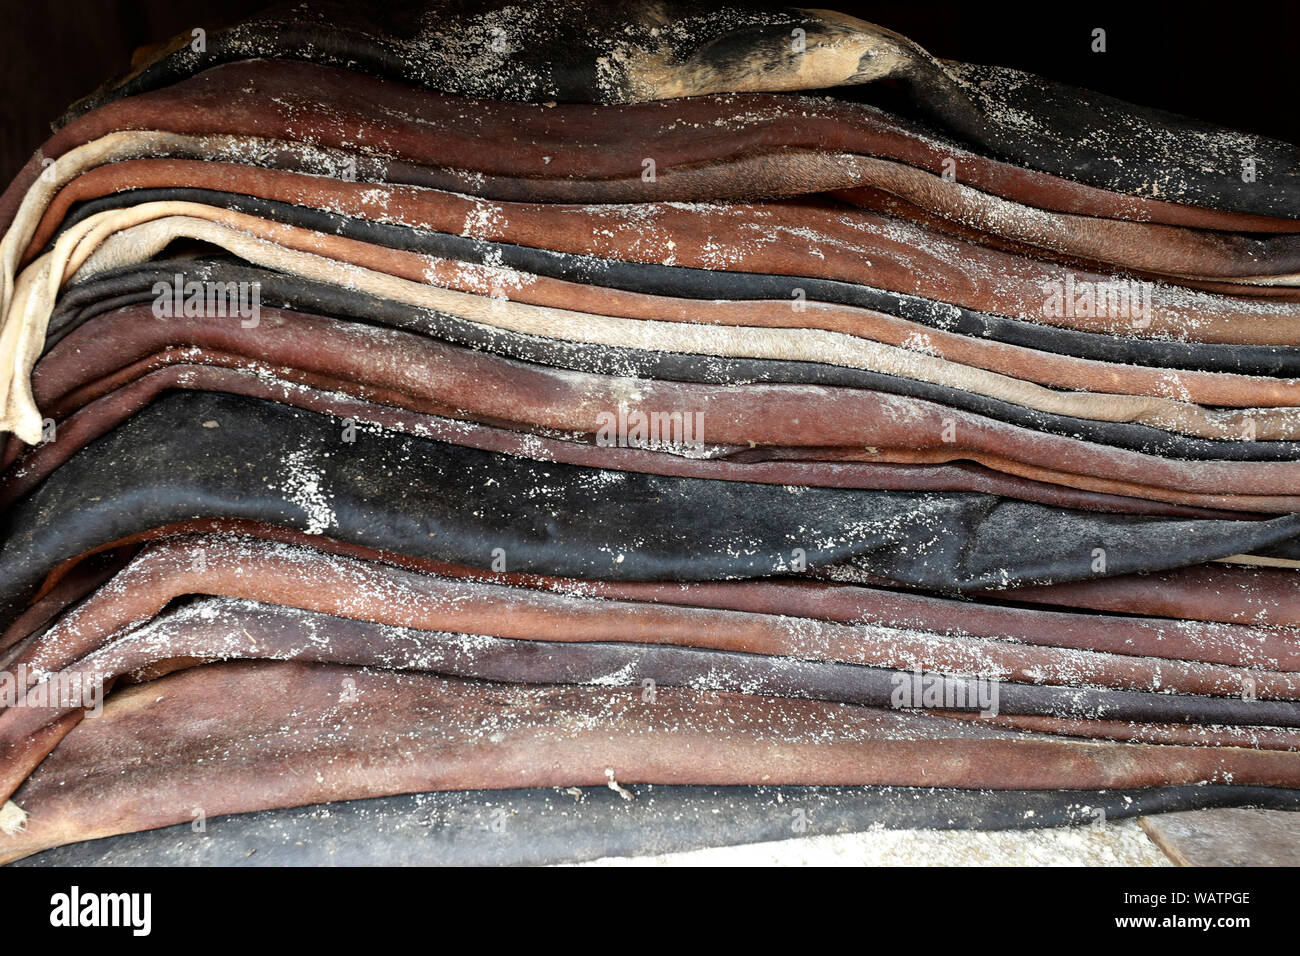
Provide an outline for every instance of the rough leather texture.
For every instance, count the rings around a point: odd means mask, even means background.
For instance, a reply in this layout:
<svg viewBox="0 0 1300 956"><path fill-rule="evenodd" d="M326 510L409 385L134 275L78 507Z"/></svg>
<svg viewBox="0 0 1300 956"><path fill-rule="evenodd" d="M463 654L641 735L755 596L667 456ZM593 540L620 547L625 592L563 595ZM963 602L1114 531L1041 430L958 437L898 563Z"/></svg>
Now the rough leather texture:
<svg viewBox="0 0 1300 956"><path fill-rule="evenodd" d="M900 582L944 590L963 590L1094 578L1097 547L1108 555L1102 577L1192 565L1288 541L1300 532L1298 516L1250 522L1170 519L1071 511L977 495L798 488L664 477L535 462L382 431L368 432L358 441L346 442L343 421L267 402L207 393L177 393L157 402L77 455L5 515L7 538L0 560L5 624L54 566L117 539L168 523L220 516L265 521L400 552L487 567L500 547L514 569L550 574L648 580L695 580L770 575L788 568L798 547L811 569L842 560Z"/></svg>
<svg viewBox="0 0 1300 956"><path fill-rule="evenodd" d="M909 40L874 25L827 11L763 14L727 7L702 16L688 6L662 2L618 6L616 14L600 4L532 4L501 11L498 3L384 5L384 10L318 0L309 6L293 5L215 35L206 51L196 55L183 36L123 83L78 104L69 115L77 116L111 99L160 86L217 63L255 56L313 59L454 93L500 99L620 102L757 89L808 89L889 79L904 88L917 116L988 153L1096 186L1202 206L1297 217L1295 147L1135 105L1006 68L938 61ZM1253 154L1277 174L1267 189L1213 173ZM807 31L809 53L797 53L789 42L794 25Z"/></svg>
<svg viewBox="0 0 1300 956"><path fill-rule="evenodd" d="M594 786L605 782L703 785L788 784L927 786L999 789L1106 789L1217 783L1294 789L1300 779L1300 754L1278 751L1085 741L999 729L938 716L816 701L660 688L652 703L623 688L500 685L346 667L285 662L246 662L190 668L112 695L100 719L81 722L15 794L30 815L27 827L0 843L0 861L16 859L64 843L191 821L195 806L212 815L435 789Z"/></svg>

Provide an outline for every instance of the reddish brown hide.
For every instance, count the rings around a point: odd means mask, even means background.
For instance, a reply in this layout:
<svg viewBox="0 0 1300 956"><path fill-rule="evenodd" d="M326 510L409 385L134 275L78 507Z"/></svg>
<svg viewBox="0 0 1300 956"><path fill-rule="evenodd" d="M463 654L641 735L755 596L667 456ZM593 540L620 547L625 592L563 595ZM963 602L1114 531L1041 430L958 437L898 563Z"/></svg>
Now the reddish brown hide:
<svg viewBox="0 0 1300 956"><path fill-rule="evenodd" d="M1300 272L1300 244L1290 237L1263 239L1229 233L1046 212L1009 206L988 194L947 183L933 174L894 162L859 158L854 167L868 187L837 192L837 196L861 209L809 203L732 206L750 226L739 226L717 206L676 211L657 204L590 206L493 202L420 187L384 186L228 163L175 159L128 160L91 169L62 188L45 213L27 250L30 259L51 239L72 204L129 189L204 188L309 206L351 216L511 243L633 261L662 261L663 239L673 238L673 258L678 264L700 266L704 256L717 263L720 249L734 248L736 268L744 268L748 231L766 227L769 210L796 210L805 232L788 236L785 245L812 233L843 241L875 218L867 210L887 212L981 245L1018 252L1053 253L1105 267L1166 277L1208 277L1224 279ZM1001 230L1005 237L970 227L971 221ZM701 243L700 227L714 229L707 247ZM1224 287L1241 295L1252 292L1229 281Z"/></svg>
<svg viewBox="0 0 1300 956"><path fill-rule="evenodd" d="M196 667L112 695L101 718L80 723L28 779L14 800L31 815L24 830L0 840L0 862L64 843L189 821L197 807L207 816L424 790L588 786L610 783L895 785L1003 789L1101 789L1207 783L1292 787L1300 785L1300 754L1261 750L1086 742L1060 737L1020 733L927 715L809 701L661 688L653 703L642 701L639 689L497 685L327 665L257 662Z"/></svg>
<svg viewBox="0 0 1300 956"><path fill-rule="evenodd" d="M867 107L810 97L762 94L711 96L625 106L537 105L476 100L437 94L331 67L275 60L252 60L218 66L172 86L109 104L79 118L51 137L0 200L3 225L43 167L41 162L115 130L163 129L192 133L242 133L400 158L410 163L480 172L489 190L495 178L524 178L541 184L589 178L637 183L635 197L654 200L655 184L642 181L644 146L652 142L660 171L705 164L761 151L812 149L890 158L939 174L946 160L955 161L965 184L1039 208L1080 214L1215 229L1266 232L1300 232L1298 221L1210 210L1169 202L1117 194L974 154L949 144L920 136L889 115Z"/></svg>
<svg viewBox="0 0 1300 956"><path fill-rule="evenodd" d="M213 388L258 395L410 430L432 427L426 420L381 409L368 410L267 380L268 370L278 379L415 411L528 430L538 428L590 436L634 394L638 410L704 415L703 436L726 461L691 461L630 449L596 450L553 441L527 445L521 436L498 435L491 447L519 453L542 446L558 458L611 467L780 483L833 485L942 488L956 476L924 465L967 458L1001 471L1004 477L977 484L969 473L961 480L969 487L1071 507L1177 514L1185 508L1135 504L1140 499L1199 508L1276 513L1300 510L1300 498L1274 495L1203 493L1187 488L1200 476L1230 477L1251 490L1273 474L1300 473L1295 463L1178 462L1039 433L917 399L842 387L755 384L719 386L623 378L536 366L452 346L409 333L266 308L255 330L235 322L183 317L157 323L146 306L134 306L95 318L62 341L37 367L33 380L38 403L56 421L89 403L59 428L59 440L31 450L7 479L0 500L13 501L83 446L167 387ZM231 367L257 365L257 376L182 368L163 375L149 370L196 361ZM1069 474L1058 470L1071 456L1095 474ZM22 445L10 437L3 459L6 467L16 461ZM1152 489L1151 482L1176 476L1184 485ZM1123 472L1142 480L1116 480ZM460 442L459 433L437 434Z"/></svg>

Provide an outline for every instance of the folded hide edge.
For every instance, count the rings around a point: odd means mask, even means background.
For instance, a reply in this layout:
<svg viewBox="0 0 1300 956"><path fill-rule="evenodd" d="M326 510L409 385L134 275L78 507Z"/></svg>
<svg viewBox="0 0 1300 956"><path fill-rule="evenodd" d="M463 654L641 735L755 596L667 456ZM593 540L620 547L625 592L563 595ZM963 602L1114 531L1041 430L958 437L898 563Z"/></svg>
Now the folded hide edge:
<svg viewBox="0 0 1300 956"><path fill-rule="evenodd" d="M245 812L431 790L534 789L661 784L713 786L893 786L1043 791L1057 822L1068 822L1079 790L1178 788L1163 795L1168 808L1181 808L1177 795L1192 795L1191 805L1203 805L1199 784L1234 783L1225 801L1250 804L1260 799L1259 786L1293 791L1300 783L1300 753L1103 743L989 727L934 715L812 701L661 688L647 701L639 688L511 686L345 666L271 662L240 662L199 665L116 692L98 719L83 721L36 770L13 799L28 814L25 827L0 838L0 860L9 861L66 843ZM1004 803L993 816L1008 823L1015 811ZM1269 805L1289 805L1287 796L1272 794Z"/></svg>

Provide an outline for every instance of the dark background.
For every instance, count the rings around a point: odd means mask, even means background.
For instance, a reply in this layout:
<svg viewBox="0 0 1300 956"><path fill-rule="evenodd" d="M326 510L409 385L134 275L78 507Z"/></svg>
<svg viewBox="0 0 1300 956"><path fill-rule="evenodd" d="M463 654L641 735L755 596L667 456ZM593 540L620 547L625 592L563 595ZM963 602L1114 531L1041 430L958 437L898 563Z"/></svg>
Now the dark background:
<svg viewBox="0 0 1300 956"><path fill-rule="evenodd" d="M1015 67L1147 105L1185 114L1245 131L1300 143L1300 61L1300 4L1247 2L1099 2L1056 5L1049 1L1033 5L986 2L804 2L807 6L835 9L903 33L939 57ZM210 30L223 22L237 20L268 5L263 0L0 0L0 182L7 182L49 132L49 124L63 109L110 77L127 71L133 49L200 26ZM1107 30L1107 53L1091 53L1091 33L1096 26Z"/></svg>

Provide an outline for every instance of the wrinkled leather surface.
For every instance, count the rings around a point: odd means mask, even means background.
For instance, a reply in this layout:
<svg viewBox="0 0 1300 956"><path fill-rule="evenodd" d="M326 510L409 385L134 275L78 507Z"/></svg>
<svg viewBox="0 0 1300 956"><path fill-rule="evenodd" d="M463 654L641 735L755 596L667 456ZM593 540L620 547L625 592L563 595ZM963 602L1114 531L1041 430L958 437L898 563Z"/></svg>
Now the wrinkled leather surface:
<svg viewBox="0 0 1300 956"><path fill-rule="evenodd" d="M691 14L674 1L620 8L402 0L384 10L313 0L213 34L204 54L171 40L74 110L0 198L0 426L13 431L0 449L0 669L33 697L0 713L0 793L26 811L25 828L0 834L0 863L80 840L111 839L81 856L158 853L120 834L187 823L195 807L230 826L231 842L266 841L291 860L275 829L313 804L344 801L338 833L358 837L365 800L386 801L370 832L391 844L422 803L465 814L449 789L545 808L544 788L666 788L676 806L730 799L739 819L678 838L726 842L760 833L773 791L843 802L837 820L966 824L1078 820L1068 794L1156 810L1219 804L1293 807L1300 784L1300 239L1300 150L993 67L938 61L902 37L828 11ZM179 277L259 282L259 324L151 315L156 283ZM700 448L602 447L596 416L627 407L704 416ZM1156 282L1150 319L1053 313L1049 286L1107 281L1113 272ZM918 672L998 681L999 712L891 709L894 685ZM37 701L45 674L96 674L112 689L102 720ZM552 858L564 828L532 822L513 859ZM476 847L446 838L407 855L455 859ZM637 844L627 813L603 813L622 847ZM810 32L807 54L785 52L792 24ZM663 817L652 814L641 847L662 844ZM1258 183L1236 173L1244 156L1265 168Z"/></svg>
<svg viewBox="0 0 1300 956"><path fill-rule="evenodd" d="M389 433L346 443L341 421L271 403L206 393L176 393L157 402L73 458L5 516L7 539L0 561L5 623L48 572L70 558L156 525L209 517L245 518L321 532L363 545L486 567L501 547L514 570L631 580L694 580L770 575L788 567L795 548L803 548L809 569L842 560L902 582L946 591L1094 578L1094 548L1106 549L1106 576L1192 565L1289 540L1300 532L1300 515L1254 522L1180 520L1069 511L976 495L802 489L650 476L533 462Z"/></svg>
<svg viewBox="0 0 1300 956"><path fill-rule="evenodd" d="M1044 412L955 388L857 368L781 359L731 357L629 349L611 345L570 341L483 325L451 314L402 305L376 295L362 297L341 285L280 277L263 270L237 272L218 266L199 274L214 281L259 281L266 305L284 303L303 310L359 317L419 330L443 340L486 349L529 361L586 371L627 374L660 379L722 383L742 381L792 382L883 390L913 396L1027 428L1081 438L1098 444L1172 458L1238 461L1285 461L1298 457L1290 442L1203 439L1171 434L1159 428L1121 422L1104 422ZM122 283L116 295L105 286L95 287L97 305L74 314L88 296L69 293L51 319L52 339L90 313L127 304L154 300L153 284L158 281L170 283L190 270L179 266L175 269L119 274L113 284ZM1141 481L1132 470L1116 477ZM958 428L959 440L966 440L966 428ZM959 411L948 418L965 421ZM1187 490L1210 490L1192 485ZM1248 493L1265 493L1259 487Z"/></svg>
<svg viewBox="0 0 1300 956"><path fill-rule="evenodd" d="M690 299L750 301L763 298L788 304L799 287L812 300L863 307L952 333L1003 342L1016 346L1107 362L1243 374L1300 377L1300 348L1284 346L1208 345L1197 343L1149 341L1053 328L946 306L939 308L927 300L846 283L758 274L734 275L726 272L624 264L583 271L564 271L545 257L527 261L511 258L517 253L506 243L498 247L504 266L601 287ZM157 266L122 266L72 283L65 291L51 320L46 347L58 340L60 333L80 310L104 310L97 300L113 301L137 285L143 290L190 268L202 268L197 262L162 262ZM218 259L205 267L214 269L216 261L244 281L252 281L260 271L230 259ZM481 263L485 258L468 248L455 253L472 263ZM382 310L360 307L357 315L370 315ZM267 288L277 289L273 277L263 279ZM568 258L560 256L554 259L561 264Z"/></svg>
<svg viewBox="0 0 1300 956"><path fill-rule="evenodd" d="M1293 146L1245 135L1008 69L938 61L907 40L864 22L823 13L802 24L803 14L777 14L761 27L729 33L725 24L696 23L689 35L696 44L704 37L727 36L693 53L706 68L753 59L752 71L772 84L782 73L764 64L771 46L787 46L792 21L810 30L814 51L819 30L840 25L849 43L860 41L863 58L880 57L883 65L863 70L864 80L883 74L903 85L918 116L996 156L1083 182L1144 196L1158 195L1195 205L1296 217L1298 157ZM709 87L683 88L674 84L661 92L641 91L635 81L593 71L604 37L601 26L626 44L627 32L616 29L625 19L644 30L661 15L672 21L663 4L627 8L611 19L598 4L548 10L541 23L525 27L504 71L499 64L485 75L466 71L436 57L440 44L427 42L441 21L444 29L465 29L465 11L443 7L440 22L425 3L407 4L401 14L380 16L352 4L314 2L311 7L288 6L265 22L254 21L214 36L209 51L198 55L186 49L186 36L166 55L114 89L79 103L69 116L80 115L112 98L155 88L215 63L251 56L308 57L453 92L507 99L612 101L712 92ZM1233 168L1241 155L1256 155L1277 177L1266 189L1215 174L1225 163ZM728 90L755 88L733 78L717 87ZM666 81L673 75L661 66L649 73ZM492 5L472 4L469 9L481 13ZM722 22L739 13L715 13ZM687 59L680 49L668 58ZM556 62L564 65L552 80ZM561 27L571 16L574 28Z"/></svg>
<svg viewBox="0 0 1300 956"><path fill-rule="evenodd" d="M1103 510L1220 518L1229 514L1068 490L1062 486L989 475L981 484L970 466L892 466L843 460L843 451L883 439L877 398L855 390L784 385L733 384L720 387L560 371L501 358L398 331L265 308L256 325L178 316L161 323L142 307L129 307L90 319L58 344L33 372L34 395L40 408L59 423L56 439L30 451L0 485L0 502L7 503L26 493L55 466L168 388L204 388L266 398L494 450L612 468L792 484L908 488L987 490L1038 502ZM556 439L582 437L592 443L604 413L611 416L635 394L638 408L704 415L697 438L709 443L689 460L635 448L579 447ZM1227 503L1234 509L1283 511L1300 509L1300 503L1235 494ZM533 437L435 422L429 414L529 430L552 429ZM779 461L793 452L776 447L760 458L750 448L783 444L818 449L831 460ZM415 416L349 402L320 388L427 414ZM2 462L12 464L23 446L11 437ZM1122 488L1112 480L1107 487L1141 497L1143 488Z"/></svg>
<svg viewBox="0 0 1300 956"><path fill-rule="evenodd" d="M934 716L811 701L660 688L653 703L620 688L516 687L326 665L249 661L192 668L112 695L101 718L78 725L25 783L16 799L32 813L26 829L3 840L0 861L12 860L66 842L190 821L196 805L211 815L434 789L590 786L609 782L703 784L789 783L792 776L812 784L926 786L1016 789L1147 787L1230 781L1237 785L1294 788L1300 776L1300 754L1245 749L1102 743L1007 731Z"/></svg>
<svg viewBox="0 0 1300 956"><path fill-rule="evenodd" d="M806 661L784 654L745 653L666 641L596 641L568 635L560 642L419 630L241 600L206 600L121 633L76 661L54 659L39 652L59 644L66 656L66 634L55 628L17 661L108 682L186 661L249 659L294 660L425 672L460 678L532 685L588 684L639 689L649 685L831 701L889 708L899 682L911 679L910 671L830 661ZM1156 679L1171 694L998 680L995 714L1004 722L1021 714L1045 718L1044 732L1060 728L1073 736L1105 738L1115 724L1130 724L1125 740L1300 751L1300 682L1292 682L1288 701L1186 694L1200 676L1208 686L1211 668L1163 663ZM8 797L30 770L55 747L81 713L77 708L12 707L0 714L0 746L6 770L0 777L0 796ZM1089 673L1090 655L1067 656L1039 650L1037 658L1029 654L1019 676L1048 677L1052 668L1061 668L1073 683L1111 680L1100 656ZM951 651L939 645L931 656L914 649L916 666L940 675L949 692L977 693ZM1285 680L1265 672L1223 673L1221 691L1276 693ZM590 608L594 615L605 615L609 635L623 638L616 615L630 608ZM1168 740L1169 728L1144 733L1143 724L1180 725L1181 740ZM697 613L694 624L709 627L708 613ZM990 662L999 658L999 648L986 650ZM88 615L80 614L77 621L84 634Z"/></svg>
<svg viewBox="0 0 1300 956"><path fill-rule="evenodd" d="M1172 376L1121 362L1098 366L1008 344L996 348L975 337L948 332L952 317L928 302L928 322L883 322L876 307L905 316L908 297L885 292L831 279L809 289L806 275L780 277L764 272L777 262L745 263L748 235L730 239L724 230L740 222L761 227L774 206L754 207L752 214L729 207L711 207L725 213L694 249L686 244L689 227L678 222L658 235L646 220L659 216L656 206L606 207L624 212L580 218L590 207L525 207L525 223L534 210L559 212L558 221L541 224L532 235L519 225L515 211L440 193L436 206L453 205L440 216L413 216L407 225L393 223L395 201L372 187L362 192L383 222L334 214L293 204L195 188L144 189L119 193L78 206L65 228L103 211L155 202L192 202L442 259L425 267L426 277L462 291L482 291L486 282L500 287L513 301L572 308L580 299L585 310L623 316L749 326L827 329L894 345L912 345L923 335L927 353L1056 387L1140 395L1164 395L1212 405L1293 405L1298 402L1296 382L1261 382L1191 371ZM798 225L799 236L783 235L782 252L796 268L813 273L827 254L815 244L800 256L792 246L813 234L812 223ZM651 261L660 239L672 242L672 267ZM555 251L566 243L560 226L583 222L572 241L573 252ZM791 308L794 288L815 299L828 298ZM490 266L483 272L448 267L452 261ZM478 233L531 241L532 245L492 240ZM431 231L441 228L461 230L472 222L473 235ZM705 220L710 207L693 206L688 213ZM796 212L812 220L819 209L811 205ZM878 281L879 258L872 255L872 281ZM621 243L591 241L619 234ZM301 202L301 188L295 183L291 193ZM508 224L498 233L491 227L500 220ZM848 309L828 307L830 303L854 306ZM603 293L605 287L630 294ZM223 164L191 163L198 168Z"/></svg>

